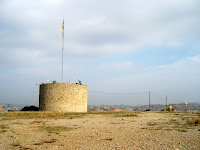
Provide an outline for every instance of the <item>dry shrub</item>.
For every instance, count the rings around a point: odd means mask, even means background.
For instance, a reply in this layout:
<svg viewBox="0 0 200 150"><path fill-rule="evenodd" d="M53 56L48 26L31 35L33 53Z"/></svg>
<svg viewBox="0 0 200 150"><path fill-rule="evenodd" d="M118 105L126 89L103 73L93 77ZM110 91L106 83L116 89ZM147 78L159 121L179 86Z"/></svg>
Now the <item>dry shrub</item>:
<svg viewBox="0 0 200 150"><path fill-rule="evenodd" d="M173 111L155 111L153 112L160 113L175 113L176 115L188 113L186 114L200 114L200 111L199 110L195 110L189 111L191 110L185 111L179 111L175 110Z"/></svg>
<svg viewBox="0 0 200 150"><path fill-rule="evenodd" d="M34 145L40 145L44 144L43 140L42 142L35 143Z"/></svg>
<svg viewBox="0 0 200 150"><path fill-rule="evenodd" d="M18 148L23 150L30 149L32 148L22 146L22 144L18 142L16 143L11 144L11 146L15 147L19 147L14 149L18 149Z"/></svg>
<svg viewBox="0 0 200 150"><path fill-rule="evenodd" d="M119 117L137 117L138 115L134 113L123 113L121 114L117 114L114 116Z"/></svg>
<svg viewBox="0 0 200 150"><path fill-rule="evenodd" d="M2 124L1 126L0 124L0 129L9 129L8 125Z"/></svg>
<svg viewBox="0 0 200 150"><path fill-rule="evenodd" d="M43 121L36 120L30 123L31 124L42 124L40 123L45 124L45 122Z"/></svg>
<svg viewBox="0 0 200 150"><path fill-rule="evenodd" d="M51 139L49 140L44 140L40 142L33 144L36 145L42 145L46 143L49 144L53 143L57 141L57 139Z"/></svg>
<svg viewBox="0 0 200 150"><path fill-rule="evenodd" d="M0 130L0 134L1 133L7 132L7 130Z"/></svg>
<svg viewBox="0 0 200 150"><path fill-rule="evenodd" d="M11 144L13 147L17 147L22 145L18 142L16 143Z"/></svg>
<svg viewBox="0 0 200 150"><path fill-rule="evenodd" d="M109 124L125 124L125 122L112 122Z"/></svg>
<svg viewBox="0 0 200 150"><path fill-rule="evenodd" d="M9 130L9 126L4 124L3 124L1 125L0 126L0 133L8 132L7 131L8 128Z"/></svg>
<svg viewBox="0 0 200 150"><path fill-rule="evenodd" d="M198 118L191 118L188 120L189 124L200 124L200 117Z"/></svg>
<svg viewBox="0 0 200 150"><path fill-rule="evenodd" d="M106 140L111 141L113 139L111 138L105 138L107 139L103 139Z"/></svg>
<svg viewBox="0 0 200 150"><path fill-rule="evenodd" d="M194 111L191 111L191 113L196 114L200 114L200 111L198 110Z"/></svg>
<svg viewBox="0 0 200 150"><path fill-rule="evenodd" d="M51 139L49 140L45 140L44 143L53 143L57 141L57 139Z"/></svg>
<svg viewBox="0 0 200 150"><path fill-rule="evenodd" d="M150 122L146 124L149 126L156 126L158 124L154 122Z"/></svg>
<svg viewBox="0 0 200 150"><path fill-rule="evenodd" d="M124 110L116 111L111 110L109 111L88 111L87 114L94 114L99 115L97 114L102 115L115 115L128 114L140 114L140 112L130 111L122 111Z"/></svg>
<svg viewBox="0 0 200 150"><path fill-rule="evenodd" d="M176 131L183 132L187 132L187 130L183 129L179 129Z"/></svg>

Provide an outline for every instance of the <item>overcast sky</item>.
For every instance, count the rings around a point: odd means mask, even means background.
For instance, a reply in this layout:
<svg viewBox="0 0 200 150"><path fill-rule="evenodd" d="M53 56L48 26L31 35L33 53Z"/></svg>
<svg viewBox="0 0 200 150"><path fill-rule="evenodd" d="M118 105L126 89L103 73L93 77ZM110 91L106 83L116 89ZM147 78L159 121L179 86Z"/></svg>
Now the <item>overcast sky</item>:
<svg viewBox="0 0 200 150"><path fill-rule="evenodd" d="M133 105L142 104L148 104L148 91L151 91L151 101L155 104L165 104L165 97L168 96L169 103L188 102L200 102L200 8L200 0L145 0L72 0L0 0L0 103L5 103L30 105L31 104L38 105L39 98L39 87L37 84L51 80L61 81L61 59L62 37L62 22L65 18L64 62L64 82L77 82L77 78L84 84L88 85L88 103L97 105L104 104L129 104ZM141 94L128 94L124 95L116 94L106 94L94 93L91 91L110 93L143 93Z"/></svg>

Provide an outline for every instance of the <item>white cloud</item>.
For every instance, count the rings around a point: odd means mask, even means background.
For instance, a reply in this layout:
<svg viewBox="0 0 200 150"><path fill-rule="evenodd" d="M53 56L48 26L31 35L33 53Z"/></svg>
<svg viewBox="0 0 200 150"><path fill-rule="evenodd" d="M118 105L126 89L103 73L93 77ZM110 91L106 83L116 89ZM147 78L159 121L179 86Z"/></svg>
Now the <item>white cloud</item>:
<svg viewBox="0 0 200 150"><path fill-rule="evenodd" d="M12 3L8 3L4 2L0 16L7 29L2 34L2 36L8 36L8 38L4 38L0 44L3 49L11 45L15 48L29 47L51 47L55 49L59 49L61 41L61 29L62 19L65 19L65 43L77 48L73 49L67 48L75 53L80 54L80 47L83 54L96 52L98 55L107 51L108 51L114 54L117 47L121 49L116 51L124 52L131 51L144 46L160 46L179 47L198 37L199 34L198 29L200 22L198 18L200 13L198 7L199 1L191 1L185 0L180 2L170 1L163 2L163 1L152 0L144 3L139 1L129 1L125 2L119 1L104 1L94 2L90 0L82 1L50 1L41 2L33 1L20 1L24 3L20 6L20 2L12 1ZM50 7L45 5L46 3L55 4L55 7ZM13 13L15 17L12 17Z"/></svg>
<svg viewBox="0 0 200 150"><path fill-rule="evenodd" d="M89 19L81 20L80 23L82 26L88 26L88 25L92 27L99 25L103 25L106 21L106 17L100 16L98 17L94 16L93 18Z"/></svg>
<svg viewBox="0 0 200 150"><path fill-rule="evenodd" d="M117 62L105 63L101 64L99 68L103 70L106 69L126 69L130 68L133 64L131 61L127 61L125 62Z"/></svg>
<svg viewBox="0 0 200 150"><path fill-rule="evenodd" d="M200 72L199 68L200 62L193 59L199 56L195 56L193 57L189 57L167 65L161 65L148 67L144 67L140 70L137 66L131 66L130 70L135 70L137 71L126 74L122 76L117 76L115 69L110 69L110 74L113 74L112 78L106 79L104 76L105 72L100 73L101 78L94 83L90 83L90 90L107 92L114 93L135 93L146 92L151 91L152 95L152 103L162 103L165 101L161 101L163 97L168 96L169 98L169 102L172 103L187 101L190 102L199 101L200 95L198 91L200 87ZM104 95L100 95L95 99L101 100L102 103L114 103L115 99L118 104L120 104L123 102L130 104L147 104L148 95L142 94L140 95L130 95L123 98L117 95L109 95L111 96ZM96 94L90 93L91 100L95 98ZM114 68L117 70L118 68ZM123 70L120 71L123 72Z"/></svg>
<svg viewBox="0 0 200 150"><path fill-rule="evenodd" d="M40 64L56 62L56 61L59 57L54 56L50 55L49 57L48 53L52 53L50 50L47 54L47 52L44 52L40 50L34 49L19 48L11 49L2 49L4 48L0 49L3 52L1 56L2 57L0 61L0 66L15 67L31 66L34 66Z"/></svg>
<svg viewBox="0 0 200 150"><path fill-rule="evenodd" d="M194 56L192 57L187 58L192 61L200 62L200 56Z"/></svg>

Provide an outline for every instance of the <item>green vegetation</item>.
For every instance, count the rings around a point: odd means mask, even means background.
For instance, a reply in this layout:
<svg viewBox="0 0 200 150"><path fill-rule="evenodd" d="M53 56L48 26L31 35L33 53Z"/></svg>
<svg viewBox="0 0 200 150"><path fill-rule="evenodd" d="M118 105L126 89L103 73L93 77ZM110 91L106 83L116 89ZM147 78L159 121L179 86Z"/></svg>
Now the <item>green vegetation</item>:
<svg viewBox="0 0 200 150"><path fill-rule="evenodd" d="M60 119L64 118L68 119L72 119L84 117L86 115L112 115L118 117L135 117L141 112L125 111L118 111L120 112L112 111L90 111L86 113L75 113L61 112L57 112L39 111L22 111L18 112L11 112L1 113L0 116L0 121L2 120L19 119L25 119L42 118L51 118Z"/></svg>
<svg viewBox="0 0 200 150"><path fill-rule="evenodd" d="M69 131L73 129L74 128L62 126L42 126L41 129L44 130L45 130L50 133L59 133L63 131Z"/></svg>
<svg viewBox="0 0 200 150"><path fill-rule="evenodd" d="M1 118L0 120L4 120L17 119L25 119L42 118L57 118L55 119L64 118L71 119L79 117L81 117L87 114L88 113L72 113L56 112L47 112L37 111L39 112L31 111L26 111L22 112L8 112L0 114L0 118Z"/></svg>

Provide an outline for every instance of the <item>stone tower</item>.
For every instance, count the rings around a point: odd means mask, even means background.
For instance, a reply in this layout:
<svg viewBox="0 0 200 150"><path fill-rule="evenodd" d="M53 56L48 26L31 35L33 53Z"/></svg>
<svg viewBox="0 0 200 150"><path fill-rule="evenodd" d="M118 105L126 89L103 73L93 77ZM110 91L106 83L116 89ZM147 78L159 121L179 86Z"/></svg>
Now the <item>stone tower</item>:
<svg viewBox="0 0 200 150"><path fill-rule="evenodd" d="M45 83L40 85L39 98L39 110L42 111L53 111L72 112L87 112L87 87L88 86L75 83Z"/></svg>

